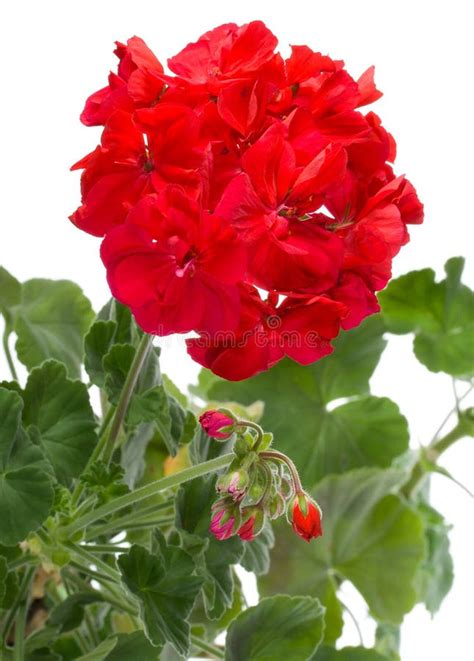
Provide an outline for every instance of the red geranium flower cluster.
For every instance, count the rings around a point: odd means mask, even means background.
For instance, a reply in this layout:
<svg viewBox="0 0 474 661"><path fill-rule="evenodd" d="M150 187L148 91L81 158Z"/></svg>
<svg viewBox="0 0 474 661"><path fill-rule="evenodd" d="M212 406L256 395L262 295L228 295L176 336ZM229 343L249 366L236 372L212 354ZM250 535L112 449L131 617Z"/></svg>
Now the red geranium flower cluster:
<svg viewBox="0 0 474 661"><path fill-rule="evenodd" d="M101 252L113 296L129 307L144 331L159 335L195 331L199 336L186 342L193 359L227 379L238 380L267 369L286 355L305 365L331 352L331 341L342 328L349 329L379 308L374 292L384 287L391 275L391 260L408 239L407 224L422 222L423 210L411 183L394 175L395 142L372 111L364 115L359 109L381 97L374 84L372 66L356 81L344 70L344 63L301 46L293 46L287 60L274 51L278 41L260 20L241 26L226 24L207 33L168 61L170 76L142 40L135 36L125 44L117 43L118 71L110 74L108 85L88 98L81 119L85 125L104 125L100 146L72 167L82 170L82 204L70 218L81 230L104 237Z"/></svg>

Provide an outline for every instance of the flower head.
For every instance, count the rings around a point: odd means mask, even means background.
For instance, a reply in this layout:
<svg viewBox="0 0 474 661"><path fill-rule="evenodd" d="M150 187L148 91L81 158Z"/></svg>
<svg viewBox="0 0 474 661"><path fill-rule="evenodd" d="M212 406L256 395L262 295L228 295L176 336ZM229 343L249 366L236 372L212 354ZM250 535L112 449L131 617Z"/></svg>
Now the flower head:
<svg viewBox="0 0 474 661"><path fill-rule="evenodd" d="M190 357L224 378L237 381L268 369L286 356L304 365L319 360L332 351L332 341L341 329L355 328L365 317L378 311L376 294L390 279L393 259L409 239L408 227L423 221L423 207L411 182L393 171L397 145L376 114L363 109L382 95L375 85L373 66L355 80L341 62L304 46L293 46L286 60L276 49L278 40L260 20L240 26L230 22L207 32L168 60L170 75L138 36L117 45L118 69L108 77L108 84L88 98L80 120L88 126L104 126L99 146L72 167L81 170L81 204L70 218L79 229L103 238L102 256L112 294L130 309L142 330L159 335L195 331L200 336L186 342Z"/></svg>

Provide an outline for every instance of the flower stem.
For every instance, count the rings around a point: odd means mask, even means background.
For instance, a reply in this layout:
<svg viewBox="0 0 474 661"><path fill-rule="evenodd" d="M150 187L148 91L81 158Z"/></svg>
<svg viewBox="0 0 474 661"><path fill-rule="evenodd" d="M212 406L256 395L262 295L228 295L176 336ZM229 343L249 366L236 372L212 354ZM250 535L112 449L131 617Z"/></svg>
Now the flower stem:
<svg viewBox="0 0 474 661"><path fill-rule="evenodd" d="M5 618L0 633L0 641L6 641L14 619L18 610L27 598L29 592L30 586L36 571L36 566L33 566L26 569L16 598L13 603L11 608Z"/></svg>
<svg viewBox="0 0 474 661"><path fill-rule="evenodd" d="M443 453L456 442L460 439L468 435L473 434L469 426L473 424L467 421L463 414L460 415L457 425L443 437L432 443L426 448L429 453L429 457L431 461L436 462L439 457ZM426 477L427 472L421 460L414 465L410 478L403 486L401 492L407 497L412 496L420 487Z"/></svg>
<svg viewBox="0 0 474 661"><path fill-rule="evenodd" d="M224 653L222 649L203 640L195 635L191 635L191 640L195 647L204 652L211 654L215 657L219 659L224 659Z"/></svg>
<svg viewBox="0 0 474 661"><path fill-rule="evenodd" d="M256 432L257 436L254 444L252 450L256 452L261 443L263 436L263 431L259 424L246 420L240 420L236 423L238 427L247 427L252 429Z"/></svg>
<svg viewBox="0 0 474 661"><path fill-rule="evenodd" d="M263 458L276 460L285 463L289 470L293 481L295 491L297 494L304 491L303 490L299 475L295 465L291 459L284 454L274 450L261 452L259 456Z"/></svg>
<svg viewBox="0 0 474 661"><path fill-rule="evenodd" d="M230 464L234 456L231 452L203 463L188 468L150 483L131 492L106 503L92 511L86 513L75 521L61 529L61 533L64 539L68 539L76 533L86 528L93 523L115 512L159 493L167 489L178 486L197 477L216 471Z"/></svg>
<svg viewBox="0 0 474 661"><path fill-rule="evenodd" d="M9 368L13 379L18 381L18 378L13 359L10 351L9 344L9 339L10 331L7 326L3 335L3 347Z"/></svg>
<svg viewBox="0 0 474 661"><path fill-rule="evenodd" d="M103 459L108 464L112 456L116 440L119 434L135 387L142 367L152 345L153 337L152 335L145 334L142 339L138 347L126 378L112 421L110 432L105 443L103 454Z"/></svg>
<svg viewBox="0 0 474 661"><path fill-rule="evenodd" d="M29 605L29 594L26 593L18 609L17 616L15 622L15 639L13 653L13 661L24 661L24 647L26 623Z"/></svg>
<svg viewBox="0 0 474 661"><path fill-rule="evenodd" d="M89 544L80 546L84 549L89 552L104 554L112 554L128 552L130 549L126 546L122 546L111 544Z"/></svg>
<svg viewBox="0 0 474 661"><path fill-rule="evenodd" d="M110 406L102 422L99 434L99 439L84 469L83 473L87 472L91 465L103 455L104 461L108 464L112 456L116 440L119 434L141 369L147 356L152 344L153 336L145 334L142 339L136 352L128 373L116 408ZM74 489L71 502L73 507L77 505L84 489L83 484L79 482Z"/></svg>

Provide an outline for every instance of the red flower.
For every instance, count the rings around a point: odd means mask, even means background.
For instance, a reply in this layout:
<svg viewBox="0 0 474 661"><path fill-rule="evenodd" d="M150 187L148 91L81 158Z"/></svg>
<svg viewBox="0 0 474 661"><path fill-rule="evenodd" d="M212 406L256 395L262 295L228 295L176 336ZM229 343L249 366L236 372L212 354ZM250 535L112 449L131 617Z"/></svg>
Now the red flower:
<svg viewBox="0 0 474 661"><path fill-rule="evenodd" d="M181 78L195 85L206 85L211 92L219 89L223 80L244 78L255 73L271 59L278 40L261 21L254 21L240 27L232 23L221 26L201 36L197 42L189 44L178 54L168 60L168 67Z"/></svg>
<svg viewBox="0 0 474 661"><path fill-rule="evenodd" d="M255 284L266 289L275 289L282 292L319 293L329 288L336 283L343 256L343 245L340 239L310 218L303 222L300 218L306 211L317 209L323 202L322 192L343 177L345 169L345 153L340 147L328 147L305 166L298 166L293 148L285 138L286 130L282 125L275 124L243 156L242 161L245 173L234 178L230 183L216 209L217 213L229 219L250 245L252 257L249 265Z"/></svg>
<svg viewBox="0 0 474 661"><path fill-rule="evenodd" d="M114 52L119 59L118 72L109 74L109 84L91 95L87 100L80 118L86 126L104 125L113 112L118 109L132 112L136 105L147 105L158 99L164 88L163 75L163 67L142 39L135 36L128 40L126 45L116 42L117 47Z"/></svg>
<svg viewBox="0 0 474 661"><path fill-rule="evenodd" d="M302 364L309 364L332 352L331 340L338 334L341 323L349 311L345 305L325 297L315 297L307 299L287 298L278 306L275 297L263 302L256 289L250 288L242 291L241 308L241 323L234 334L220 334L214 338L204 335L199 338L186 340L188 352L194 360L224 378L235 381L244 379L267 369L282 359L285 355Z"/></svg>
<svg viewBox="0 0 474 661"><path fill-rule="evenodd" d="M322 535L321 515L321 511L317 505L305 493L299 493L294 499L291 513L293 530L302 538L309 542L313 538L318 537Z"/></svg>
<svg viewBox="0 0 474 661"><path fill-rule="evenodd" d="M107 270L107 277L113 295L124 304L130 307L139 325L147 332L159 335L188 332L192 330L213 334L219 331L235 329L239 318L239 292L237 284L245 275L245 254L233 230L224 220L200 211L199 206L186 196L180 187L167 187L160 196L153 195L145 197L130 213L126 222L110 231L102 242L101 255Z"/></svg>
<svg viewBox="0 0 474 661"><path fill-rule="evenodd" d="M72 167L83 170L81 178L82 204L70 218L80 229L104 238L102 253L112 294L130 308L144 331L159 334L198 331L199 337L187 341L191 357L223 377L237 381L269 368L285 356L306 365L332 352L331 341L341 328L350 329L379 309L375 295L390 279L393 258L409 239L408 225L423 222L423 208L411 183L393 173L397 145L376 114L360 110L381 96L374 83L374 70L371 66L357 80L346 71L344 63L304 46L293 46L286 60L276 51L277 39L260 20L241 26L229 23L206 33L167 61L172 74L165 73L158 59L138 36L117 45L118 69L109 76L109 84L88 98L81 119L87 125L104 125L100 146Z"/></svg>
<svg viewBox="0 0 474 661"><path fill-rule="evenodd" d="M181 184L191 193L198 193L203 185L199 175L199 168L204 165L205 153L203 144L199 137L199 122L193 112L184 106L164 105L149 111L142 111L138 115L138 123L132 120L132 116L122 111L115 112L109 119L103 132L101 146L74 165L72 169L84 169L81 180L83 204L70 218L80 229L100 237L124 220L129 210L147 193L162 190L168 182Z"/></svg>
<svg viewBox="0 0 474 661"><path fill-rule="evenodd" d="M230 438L234 430L235 421L227 415L217 410L210 410L204 412L199 419L200 424L203 429L209 436L218 440L226 440Z"/></svg>

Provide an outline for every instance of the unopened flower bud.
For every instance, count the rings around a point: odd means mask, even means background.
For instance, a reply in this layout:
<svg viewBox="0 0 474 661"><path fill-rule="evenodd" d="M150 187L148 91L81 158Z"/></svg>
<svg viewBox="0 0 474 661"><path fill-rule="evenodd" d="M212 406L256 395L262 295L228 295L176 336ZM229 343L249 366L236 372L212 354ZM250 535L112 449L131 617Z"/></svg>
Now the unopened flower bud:
<svg viewBox="0 0 474 661"><path fill-rule="evenodd" d="M209 529L212 534L220 541L227 539L237 532L241 524L241 517L239 509L231 499L225 498L219 500L212 506L213 514Z"/></svg>
<svg viewBox="0 0 474 661"><path fill-rule="evenodd" d="M265 517L261 508L246 508L242 514L244 522L236 532L243 541L252 541L261 531L265 523Z"/></svg>
<svg viewBox="0 0 474 661"><path fill-rule="evenodd" d="M267 512L271 519L276 519L283 515L285 511L285 504L286 506L285 500L280 493L275 493L269 502L267 506Z"/></svg>
<svg viewBox="0 0 474 661"><path fill-rule="evenodd" d="M322 535L322 527L321 523L322 515L320 508L305 492L299 492L292 501L290 515L293 529L297 534L308 542L312 539Z"/></svg>
<svg viewBox="0 0 474 661"><path fill-rule="evenodd" d="M235 429L235 420L228 415L218 410L207 410L200 416L199 421L204 431L211 437L217 440L225 440L229 439Z"/></svg>
<svg viewBox="0 0 474 661"><path fill-rule="evenodd" d="M220 477L217 483L216 488L219 493L227 493L236 501L241 499L245 492L249 484L249 476L246 470L240 468L224 475Z"/></svg>

